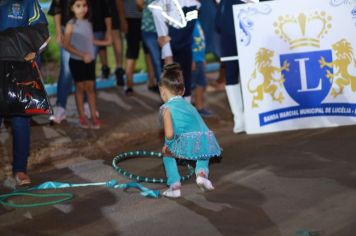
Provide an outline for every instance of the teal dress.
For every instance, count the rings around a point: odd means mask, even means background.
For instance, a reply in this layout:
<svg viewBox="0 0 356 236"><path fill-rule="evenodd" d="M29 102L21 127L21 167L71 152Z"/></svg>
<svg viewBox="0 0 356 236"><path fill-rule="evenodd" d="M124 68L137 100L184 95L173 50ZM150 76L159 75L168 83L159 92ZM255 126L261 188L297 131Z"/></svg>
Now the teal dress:
<svg viewBox="0 0 356 236"><path fill-rule="evenodd" d="M212 157L221 155L221 149L216 139L214 134L207 126L197 111L193 106L180 96L175 96L161 106L160 110L168 109L171 115L173 124L174 136L171 140L165 139L165 144L176 159L177 158L192 160L208 160Z"/></svg>

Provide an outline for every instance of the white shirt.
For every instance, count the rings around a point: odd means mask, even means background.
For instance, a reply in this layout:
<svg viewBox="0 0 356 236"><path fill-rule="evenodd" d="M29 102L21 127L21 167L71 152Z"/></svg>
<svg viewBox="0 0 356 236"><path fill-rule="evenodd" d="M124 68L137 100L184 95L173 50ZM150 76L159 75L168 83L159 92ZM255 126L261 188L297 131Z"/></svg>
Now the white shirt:
<svg viewBox="0 0 356 236"><path fill-rule="evenodd" d="M192 12L185 15L182 10L183 7L190 7L195 6L200 7L199 1L195 0L156 0L148 6L152 12L158 37L164 36L168 36L168 24L176 28L182 28L186 26L187 22L191 19L195 19L195 13L197 19L197 12ZM172 51L169 42L162 47L162 57L163 59L167 57L172 56Z"/></svg>

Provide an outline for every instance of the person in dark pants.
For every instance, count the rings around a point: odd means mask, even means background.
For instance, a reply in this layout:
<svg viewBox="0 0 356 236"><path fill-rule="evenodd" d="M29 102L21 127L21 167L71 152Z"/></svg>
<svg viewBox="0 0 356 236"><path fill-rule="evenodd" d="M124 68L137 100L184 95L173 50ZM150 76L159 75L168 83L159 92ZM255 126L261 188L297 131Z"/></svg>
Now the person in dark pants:
<svg viewBox="0 0 356 236"><path fill-rule="evenodd" d="M174 2L175 1L165 0L160 0L152 3L150 8L153 15L160 45L162 49L162 57L165 61L165 64L169 64L174 61L180 64L183 74L185 86L185 91L184 96L187 101L191 102L191 87L192 65L192 36L197 16L197 10L199 9L200 5L199 1L195 0L177 0L180 10ZM191 17L186 21L186 15L193 16L196 14L196 17ZM174 21L171 20L164 15L168 14Z"/></svg>
<svg viewBox="0 0 356 236"><path fill-rule="evenodd" d="M244 4L244 1L236 0L222 0L219 4L217 13L216 18L216 27L221 36L221 53L221 57L232 57L238 54L236 41L234 24L233 15L233 10L232 6L236 4ZM234 117L234 124L233 133L239 133L244 131L243 101L242 99L241 86L239 78L239 65L237 60L233 60L229 61L224 62L225 69L226 87L225 87L228 98L229 103Z"/></svg>
<svg viewBox="0 0 356 236"><path fill-rule="evenodd" d="M17 41L11 45L17 45L19 48L1 48L6 46L0 43L0 87L0 91L4 91L5 77L14 66L25 73L28 69L32 67L31 63L27 63L24 58L26 54L20 58L12 53L10 61L4 54L12 50L21 51L27 47L32 39L31 34L27 39L25 34L35 33L33 27L37 25L43 31L45 35L48 35L47 22L44 13L43 13L37 0L16 1L14 0L0 0L0 34L2 34L1 43L6 44L6 41ZM11 121L13 140L13 156L12 171L18 185L30 184L31 182L30 178L27 174L27 165L30 149L30 117L22 116L17 116L11 115ZM10 111L5 111L4 106L0 105L0 114L11 113L11 108L9 108ZM0 104L5 102L4 101L3 93L0 96ZM37 48L28 52L36 52L40 49ZM18 29L16 33L11 32L14 28ZM0 124L2 123L3 117L0 116ZM21 71L17 71L17 73L21 73Z"/></svg>

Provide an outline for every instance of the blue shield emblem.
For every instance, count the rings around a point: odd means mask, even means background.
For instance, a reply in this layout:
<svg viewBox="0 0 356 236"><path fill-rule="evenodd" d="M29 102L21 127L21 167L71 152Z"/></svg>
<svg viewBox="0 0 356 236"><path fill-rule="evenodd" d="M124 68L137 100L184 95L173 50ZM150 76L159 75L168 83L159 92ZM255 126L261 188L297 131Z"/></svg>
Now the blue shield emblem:
<svg viewBox="0 0 356 236"><path fill-rule="evenodd" d="M282 67L285 60L290 64L289 71L282 71L285 79L284 85L287 92L300 106L305 107L316 106L321 104L330 91L332 84L330 80L326 76L328 70L333 74L333 69L325 67L321 69L319 61L323 56L326 61L332 61L332 50L322 50L324 51L319 51L299 53L287 54L280 55L280 62Z"/></svg>

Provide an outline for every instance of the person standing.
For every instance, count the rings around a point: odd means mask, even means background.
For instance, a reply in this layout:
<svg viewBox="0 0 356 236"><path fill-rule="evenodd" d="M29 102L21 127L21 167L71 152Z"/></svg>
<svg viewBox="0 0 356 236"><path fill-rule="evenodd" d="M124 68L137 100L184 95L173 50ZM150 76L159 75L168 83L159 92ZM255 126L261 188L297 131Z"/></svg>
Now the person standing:
<svg viewBox="0 0 356 236"><path fill-rule="evenodd" d="M136 2L142 10L142 14L141 29L143 44L147 49L151 59L156 80L155 82L151 82L151 85L149 85L148 89L155 92L159 92L158 85L161 73L162 68L160 47L157 40L158 40L157 32L155 26L152 14L148 7L154 0L136 0Z"/></svg>
<svg viewBox="0 0 356 236"><path fill-rule="evenodd" d="M200 5L199 1L195 0L155 0L150 6L153 15L158 37L159 43L161 47L162 58L166 64L172 63L174 61L180 64L183 74L185 86L185 91L184 96L186 100L191 101L191 85L192 63L192 36L196 19L197 19L198 14L197 10L199 9Z"/></svg>
<svg viewBox="0 0 356 236"><path fill-rule="evenodd" d="M17 48L0 48L0 82L0 89L2 92L6 85L4 81L7 74L11 73L12 68L17 68L17 74L26 73L30 70L33 70L31 63L25 61L24 57L29 53L35 53L39 51L39 47L30 49L30 51L24 52L24 56L17 57L13 52L11 61L2 55L12 50L22 51L31 45L30 43L34 38L34 34L40 34L41 31L48 38L47 22L44 14L37 0L15 1L17 0L0 0L0 34L3 34L1 39L2 43L9 41L14 41L17 42L11 45L17 45ZM26 116L11 115L11 110L10 110L13 141L13 154L12 171L17 184L20 185L30 184L31 180L27 173L27 164L30 151L30 117ZM0 125L2 122L2 115L6 114L4 107L0 104ZM0 103L5 103L2 96L0 98ZM15 29L18 31L14 33L10 31Z"/></svg>
<svg viewBox="0 0 356 236"><path fill-rule="evenodd" d="M96 113L96 98L94 86L95 80L95 54L93 45L101 46L105 46L111 43L110 39L105 41L94 39L94 34L92 25L89 21L89 8L87 0L69 0L69 6L71 19L68 22L65 29L64 40L64 48L71 53L70 54L69 66L75 82L76 88L75 96L76 100L77 108L79 115L79 125L83 128L89 128L89 126L95 129L100 129L100 122ZM87 121L84 111L84 92L87 94L92 120L91 126Z"/></svg>
<svg viewBox="0 0 356 236"><path fill-rule="evenodd" d="M237 59L232 61L224 61L226 83L225 87L228 99L234 118L234 124L233 133L240 133L245 130L244 123L243 104L239 71L239 65ZM221 39L220 43L221 49L221 57L238 56L237 48L233 16L233 11L232 6L236 4L244 4L245 2L238 0L222 0L219 4L216 19L216 26L217 30L221 35Z"/></svg>
<svg viewBox="0 0 356 236"><path fill-rule="evenodd" d="M66 110L67 100L69 95L72 91L73 79L69 67L69 60L70 54L63 47L63 40L64 30L65 26L69 20L68 13L68 0L52 0L48 13L48 14L54 17L56 37L55 36L56 41L60 47L60 66L59 77L57 83L57 100L54 109L54 114L50 117L50 121L59 124L66 119L65 108Z"/></svg>

